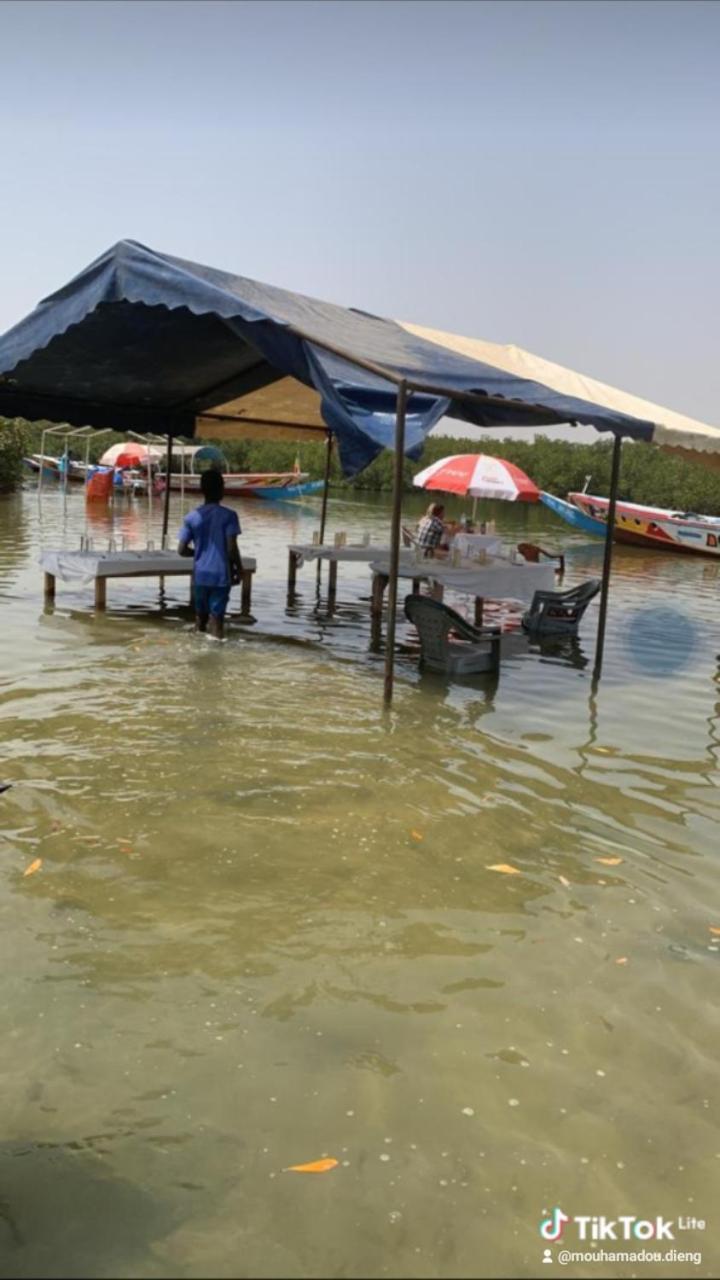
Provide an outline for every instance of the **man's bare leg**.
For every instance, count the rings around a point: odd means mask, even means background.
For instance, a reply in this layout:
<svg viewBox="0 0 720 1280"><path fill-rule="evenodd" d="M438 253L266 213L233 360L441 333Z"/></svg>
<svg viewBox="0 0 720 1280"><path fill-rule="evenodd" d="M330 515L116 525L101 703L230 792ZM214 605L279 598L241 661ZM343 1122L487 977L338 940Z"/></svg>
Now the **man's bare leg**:
<svg viewBox="0 0 720 1280"><path fill-rule="evenodd" d="M196 613L196 617L195 626L197 631L203 633L207 632L208 620L209 614L204 614Z"/></svg>
<svg viewBox="0 0 720 1280"><path fill-rule="evenodd" d="M210 635L219 640L224 639L224 618L211 614L209 620L208 627L208 631Z"/></svg>

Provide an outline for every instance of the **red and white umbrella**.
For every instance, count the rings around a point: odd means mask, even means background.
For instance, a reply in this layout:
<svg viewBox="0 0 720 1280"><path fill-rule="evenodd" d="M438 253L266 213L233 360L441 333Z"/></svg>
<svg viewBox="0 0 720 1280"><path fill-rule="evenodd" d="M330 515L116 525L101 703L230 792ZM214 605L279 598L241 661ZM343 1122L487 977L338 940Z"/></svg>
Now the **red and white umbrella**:
<svg viewBox="0 0 720 1280"><path fill-rule="evenodd" d="M466 454L446 457L430 465L414 477L413 484L420 488L476 498L515 501L519 500L531 502L540 500L540 491L531 479L517 466L502 459L487 455Z"/></svg>
<svg viewBox="0 0 720 1280"><path fill-rule="evenodd" d="M99 465L114 466L121 468L145 465L159 460L162 456L162 452L154 447L131 441L111 446L102 456Z"/></svg>

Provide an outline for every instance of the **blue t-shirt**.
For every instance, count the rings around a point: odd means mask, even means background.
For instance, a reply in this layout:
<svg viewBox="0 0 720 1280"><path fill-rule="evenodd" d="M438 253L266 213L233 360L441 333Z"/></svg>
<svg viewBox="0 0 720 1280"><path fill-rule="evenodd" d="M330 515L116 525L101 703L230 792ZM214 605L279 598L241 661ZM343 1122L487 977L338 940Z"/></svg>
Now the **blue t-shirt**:
<svg viewBox="0 0 720 1280"><path fill-rule="evenodd" d="M210 587L230 587L230 572L227 547L227 538L241 534L239 521L236 511L216 503L206 503L186 516L180 534L180 542L194 545L194 580L196 585Z"/></svg>

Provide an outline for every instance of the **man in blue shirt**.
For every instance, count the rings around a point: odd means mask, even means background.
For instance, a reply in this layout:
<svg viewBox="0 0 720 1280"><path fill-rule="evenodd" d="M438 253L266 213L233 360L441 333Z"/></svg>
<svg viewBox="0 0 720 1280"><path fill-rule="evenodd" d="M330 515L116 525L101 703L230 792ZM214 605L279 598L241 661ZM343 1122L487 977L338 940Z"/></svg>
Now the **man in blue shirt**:
<svg viewBox="0 0 720 1280"><path fill-rule="evenodd" d="M194 556L194 587L197 630L207 632L221 640L224 634L224 620L230 593L230 587L241 581L242 563L237 543L241 528L235 510L220 505L224 494L224 481L221 472L210 468L201 475L201 488L205 502L185 518L180 535L178 551L181 556Z"/></svg>

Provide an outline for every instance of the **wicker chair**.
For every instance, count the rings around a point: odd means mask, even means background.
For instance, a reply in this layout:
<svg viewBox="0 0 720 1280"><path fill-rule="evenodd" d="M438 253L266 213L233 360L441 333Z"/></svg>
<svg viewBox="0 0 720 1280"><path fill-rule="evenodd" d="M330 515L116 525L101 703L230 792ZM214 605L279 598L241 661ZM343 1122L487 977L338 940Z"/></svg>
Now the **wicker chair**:
<svg viewBox="0 0 720 1280"><path fill-rule="evenodd" d="M462 616L444 604L425 595L411 594L405 598L405 613L409 621L416 627L420 641L422 665L430 669L456 675L490 672L498 673L500 664L500 627L477 628L468 623ZM458 641L449 639L451 634L462 638Z"/></svg>
<svg viewBox="0 0 720 1280"><path fill-rule="evenodd" d="M523 615L523 628L534 634L559 634L572 635L576 634L581 619L589 604L602 588L598 579L591 579L574 588L562 592L536 591L529 610Z"/></svg>

